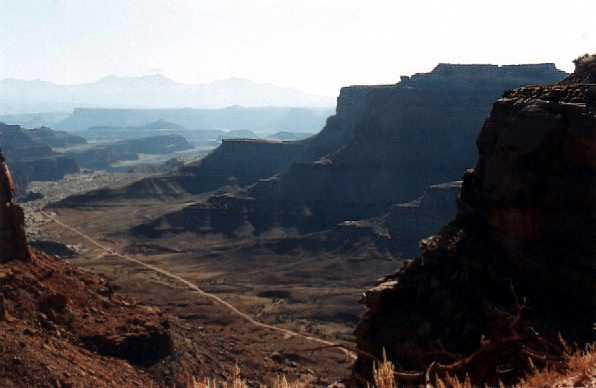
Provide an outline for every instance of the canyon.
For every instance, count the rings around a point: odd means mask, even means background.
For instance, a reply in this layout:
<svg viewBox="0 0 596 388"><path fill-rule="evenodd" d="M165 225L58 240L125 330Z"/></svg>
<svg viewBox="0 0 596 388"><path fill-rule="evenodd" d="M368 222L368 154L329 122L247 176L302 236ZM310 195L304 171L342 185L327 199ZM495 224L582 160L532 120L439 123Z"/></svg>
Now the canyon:
<svg viewBox="0 0 596 388"><path fill-rule="evenodd" d="M333 339L354 342L352 331L358 319L360 290L368 287L381 276L394 271L404 259L419 254L418 240L435 233L455 215L461 175L475 161L474 142L492 103L508 89L525 85L557 82L567 76L551 64L538 65L500 66L439 65L432 72L415 75L395 85L345 87L340 93L336 115L330 117L319 134L300 141L279 141L252 139L224 139L219 147L202 159L186 163L174 172L154 175L135 182L73 195L49 205L49 209L68 224L81 229L96 239L108 239L119 251L132 252L140 260L158 261L173 272L183 271L189 280L226 298L265 321ZM40 228L48 237L72 245L78 244L76 236L65 236L54 225ZM81 259L76 262L115 276L115 271L94 260Z"/></svg>
<svg viewBox="0 0 596 388"><path fill-rule="evenodd" d="M535 366L552 368L565 350L557 335L582 345L592 339L595 209L596 61L590 56L576 60L577 70L569 76L550 64L505 66L439 64L433 71L402 78L396 85L345 87L341 92L336 111L319 134L301 140L223 139L221 145L201 160L184 163L173 171L69 196L43 209L27 208L41 220L34 226L47 241L63 245L28 245L24 240L23 211L14 203L0 217L9 234L0 244L22 253L2 256L3 317L7 335L0 336L6 351L0 363L15 373L3 377L6 384L17 384L19 373L27 376L21 386L36 384L43 379L77 386L89 381L85 374L94 362L96 386L190 386L199 376L231 376L229 365L238 364L250 384L270 383L279 372L309 386L326 386L337 381L356 386L372 381L373 364L385 356L395 365L397 379L407 385L433 383L447 375L468 376L474 384L517 381ZM22 354L20 363L44 370L38 376L13 366L13 354ZM79 366L69 371L54 354L58 348ZM66 261L39 251L68 248ZM340 350L356 348L356 365ZM361 317L360 296L366 310Z"/></svg>
<svg viewBox="0 0 596 388"><path fill-rule="evenodd" d="M176 174L152 177L123 188L68 198L64 206L93 206L94 201L102 202L167 198L201 197L198 201L139 226L134 232L154 236L165 233L190 230L204 234L224 234L233 237L252 235L265 236L273 230L275 235L291 236L324 231L335 227L338 223L380 217L391 212L391 206L415 200L427 187L459 179L463 171L474 164L475 154L473 145L492 102L505 91L522 85L552 83L560 80L566 75L551 64L504 66L439 64L432 72L405 77L396 85L346 87L341 90L335 115L330 117L319 134L301 141L269 141L245 139L224 140L221 146L200 161L183 166ZM421 234L412 238L403 237L397 250L409 254L416 253L417 239ZM433 232L435 227L447 221L453 213L448 212L422 232ZM223 190L206 198L204 194L218 189Z"/></svg>
<svg viewBox="0 0 596 388"><path fill-rule="evenodd" d="M297 356L307 353L308 341L292 336L283 335L259 326L247 325L246 320L206 297L197 295L183 285L165 277L158 285L148 278L137 278L137 297L147 297L148 293L159 300L149 298L151 305L141 304L131 295L136 293L128 288L128 296L115 292L117 285L98 275L31 248L26 240L23 209L14 201L9 168L3 161L0 170L0 348L0 385L9 387L54 386L87 387L124 387L193 386L204 376L233 376L234 372L228 363L232 359L247 370L246 379L250 384L269 383L278 372L308 384L322 386L347 372L349 364L342 354L332 350L319 352L316 356ZM115 260L116 256L105 251L101 260ZM109 266L119 265L114 261Z"/></svg>
<svg viewBox="0 0 596 388"><path fill-rule="evenodd" d="M422 240L422 254L366 292L364 300L367 310L356 331L358 347L363 353L380 358L384 354L403 371L421 371L409 374L411 381L430 381L447 374L470 377L472 384L510 384L536 366L552 366L565 350L560 341L560 336L570 343L584 344L593 340L595 235L596 231L596 166L594 156L596 150L595 55L577 59L575 73L559 83L548 86L528 86L507 92L495 104L478 137L478 162L464 174L457 217L436 235ZM354 370L356 378L369 378L373 357L360 356Z"/></svg>

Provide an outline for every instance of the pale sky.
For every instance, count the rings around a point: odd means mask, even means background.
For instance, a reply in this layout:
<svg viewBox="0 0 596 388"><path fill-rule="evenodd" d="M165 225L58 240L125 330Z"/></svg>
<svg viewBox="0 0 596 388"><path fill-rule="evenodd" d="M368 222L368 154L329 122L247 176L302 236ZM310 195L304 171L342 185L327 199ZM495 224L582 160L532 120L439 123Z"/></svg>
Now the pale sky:
<svg viewBox="0 0 596 388"><path fill-rule="evenodd" d="M0 0L0 78L41 79L65 84L93 81L106 75L144 75L158 72L179 82L200 83L232 77L238 77L285 86L294 86L311 93L335 96L341 86L357 84L395 83L400 75L428 71L438 62L507 64L516 63L554 62L564 70L572 70L571 60L581 54L596 51L596 0L221 0Z"/></svg>

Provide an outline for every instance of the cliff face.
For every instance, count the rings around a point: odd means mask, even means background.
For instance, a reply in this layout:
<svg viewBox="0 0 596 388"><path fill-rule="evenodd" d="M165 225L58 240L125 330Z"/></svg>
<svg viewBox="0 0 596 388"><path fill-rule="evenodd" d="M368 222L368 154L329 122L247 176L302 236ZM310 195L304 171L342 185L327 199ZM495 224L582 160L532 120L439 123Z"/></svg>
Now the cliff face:
<svg viewBox="0 0 596 388"><path fill-rule="evenodd" d="M364 218L377 215L393 204L411 200L419 196L427 186L459 178L463 170L472 166L474 162L473 142L492 102L505 90L527 84L557 82L564 76L551 65L510 67L439 65L430 73L416 75L393 86L353 87L343 92L347 105L338 108L338 112L353 110L355 117L352 121L354 136L341 148L319 161L292 165L288 172L282 175L266 198L268 202L280 203L280 212L301 207L313 208L312 213L320 215L319 223L325 224L349 218ZM351 102L348 96L358 96L359 104ZM254 193L266 191L255 188Z"/></svg>
<svg viewBox="0 0 596 388"><path fill-rule="evenodd" d="M26 130L16 125L7 125L0 122L0 145L7 159L11 166L16 186L17 193L22 194L26 188L28 183L33 180L58 180L63 178L67 174L73 173L78 171L78 166L74 160L54 152L48 145L33 139Z"/></svg>
<svg viewBox="0 0 596 388"><path fill-rule="evenodd" d="M429 374L470 374L475 382L512 381L529 367L528 359L543 366L550 356L557 353L558 332L569 341L587 342L593 339L592 327L595 310L594 266L596 255L596 159L596 86L582 81L596 75L594 71L578 66L577 72L562 83L547 87L531 86L508 92L495 104L478 138L478 159L475 169L465 173L457 219L436 236L422 241L423 255L365 294L366 313L356 331L359 349L379 357L385 348L388 356L402 369L426 371L432 362L437 362ZM355 367L355 376L370 377L371 358L360 357Z"/></svg>
<svg viewBox="0 0 596 388"><path fill-rule="evenodd" d="M227 195L228 205L219 200L192 206L193 215L199 207L203 215L213 208L213 217L209 216L210 222L226 224L226 231L237 225L244 225L258 233L273 227L281 227L301 232L319 231L334 226L339 222L380 216L394 204L409 201L419 196L427 186L456 179L474 163L473 142L492 102L506 90L528 84L539 84L560 81L565 75L551 64L510 66L440 64L431 72L403 78L398 85L372 86L356 86L343 88L338 99L337 114L329 118L325 127L318 135L295 144L303 149L274 168L262 173L278 172L275 176L252 174L250 179L264 178L246 189L241 196ZM238 155L237 162L253 169L277 158L278 152L272 151L253 160ZM221 176L230 176L229 169L221 169ZM201 166L209 164L215 158L206 158ZM224 217L227 221L213 221L214 217ZM241 210L224 214L226 208ZM175 224L172 229L181 229L186 226ZM172 216L169 220L189 218ZM243 153L239 146L237 155Z"/></svg>

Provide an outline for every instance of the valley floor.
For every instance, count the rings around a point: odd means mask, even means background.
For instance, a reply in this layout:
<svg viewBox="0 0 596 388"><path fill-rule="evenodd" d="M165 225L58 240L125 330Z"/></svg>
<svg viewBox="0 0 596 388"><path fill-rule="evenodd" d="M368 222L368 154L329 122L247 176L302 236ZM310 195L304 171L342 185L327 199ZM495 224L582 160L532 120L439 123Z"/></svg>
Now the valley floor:
<svg viewBox="0 0 596 388"><path fill-rule="evenodd" d="M343 255L337 252L313 253L298 248L282 253L255 240L229 240L215 236L207 238L188 233L167 236L156 240L143 239L130 235L128 228L184 205L184 201L156 202L116 203L105 206L81 209L60 208L47 210L48 214L98 242L101 248L70 229L51 221L36 206L29 206L27 213L40 237L68 245L77 251L77 255L69 261L81 268L101 274L109 279L117 291L148 305L155 306L179 318L194 347L204 349L204 376L225 377L232 373L231 366L238 364L247 381L265 382L282 373L292 380L308 381L316 386L349 377L353 360L339 348L263 327L256 327L219 304L173 279L134 262L123 260L115 252L174 274L233 305L241 312L260 322L354 348L353 330L362 311L358 301L363 290L372 285L378 277L396 270L400 264L397 259L366 251L353 255Z"/></svg>

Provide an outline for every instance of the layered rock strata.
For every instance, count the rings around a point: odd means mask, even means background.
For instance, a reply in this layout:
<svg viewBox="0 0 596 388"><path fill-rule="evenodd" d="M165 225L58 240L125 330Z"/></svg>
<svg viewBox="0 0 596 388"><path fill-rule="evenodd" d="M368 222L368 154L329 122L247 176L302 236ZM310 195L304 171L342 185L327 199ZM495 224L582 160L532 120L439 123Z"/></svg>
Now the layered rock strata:
<svg viewBox="0 0 596 388"><path fill-rule="evenodd" d="M363 300L368 309L356 331L358 348L363 352L354 369L356 377L369 378L374 357L380 358L384 348L398 369L422 371L417 376L424 380L424 375L469 374L474 383L512 382L534 364L544 366L561 351L558 340L559 332L567 341L581 343L593 340L593 325L595 313L596 200L596 86L591 82L596 74L593 68L578 62L576 72L563 82L550 86L530 86L508 92L496 102L478 138L478 160L475 168L464 175L459 215L437 235L422 241L422 255L366 293ZM585 59L585 63L593 64L593 56Z"/></svg>
<svg viewBox="0 0 596 388"><path fill-rule="evenodd" d="M282 146L272 147L254 159L247 151L253 144L236 144L234 163L247 168L239 182L243 184L262 178L239 193L230 193L182 210L180 216L170 215L156 222L164 225L172 221L188 219L189 214L207 217L210 224L222 226L221 232L228 233L240 224L242 233L249 229L260 235L272 228L307 233L325 230L341 222L381 216L393 205L418 198L427 186L459 178L463 170L474 164L473 143L493 101L507 89L523 85L559 81L565 75L551 64L510 66L440 64L432 72L406 77L397 85L371 86L355 86L343 88L338 99L337 114L328 119L326 127L315 137L299 142L280 143L286 148L297 147L296 153L280 151ZM223 147L175 179L194 193L210 190L226 182L225 177L240 176L217 156L223 154ZM172 231L185 229L186 225L173 223ZM282 163L274 163L280 154L286 156ZM175 177L163 177L164 186ZM273 166L268 171L258 166Z"/></svg>

